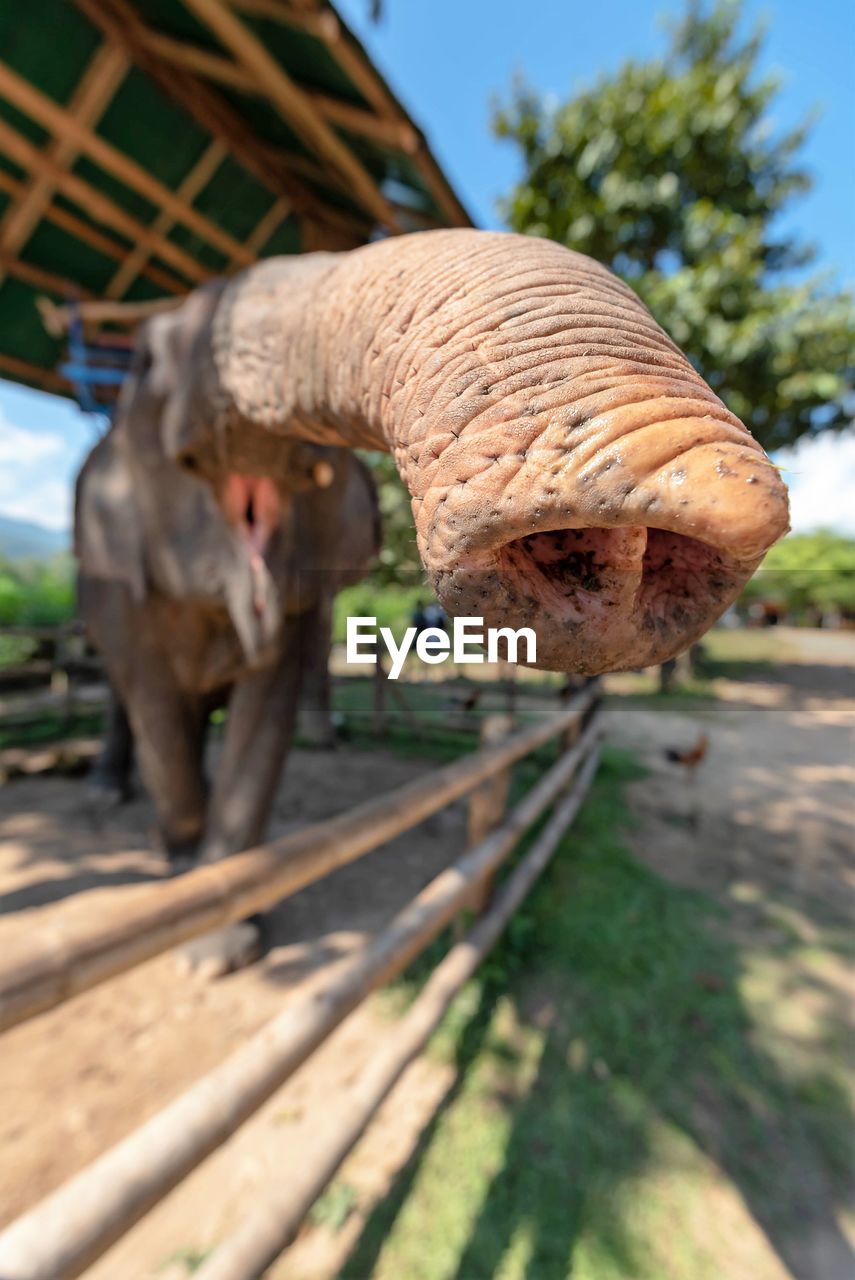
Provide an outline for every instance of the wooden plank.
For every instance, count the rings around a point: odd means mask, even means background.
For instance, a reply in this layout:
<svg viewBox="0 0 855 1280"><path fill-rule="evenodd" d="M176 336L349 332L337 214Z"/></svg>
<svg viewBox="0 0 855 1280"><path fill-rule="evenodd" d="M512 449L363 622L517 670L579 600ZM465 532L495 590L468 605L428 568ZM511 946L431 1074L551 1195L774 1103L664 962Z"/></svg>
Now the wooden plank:
<svg viewBox="0 0 855 1280"><path fill-rule="evenodd" d="M292 210L289 201L279 198L270 208L259 221L247 239L246 246L257 256L277 228L288 217Z"/></svg>
<svg viewBox="0 0 855 1280"><path fill-rule="evenodd" d="M437 205L444 213L452 226L470 227L474 225L467 211L446 179L423 137L421 143L414 156L415 162L427 186Z"/></svg>
<svg viewBox="0 0 855 1280"><path fill-rule="evenodd" d="M88 183L57 165L44 153L0 119L0 146L12 160L33 175L48 174L56 187L94 220L115 230L133 242L146 237L148 228ZM191 281L200 283L210 278L212 273L203 267L190 254L165 239L158 247L157 253Z"/></svg>
<svg viewBox="0 0 855 1280"><path fill-rule="evenodd" d="M121 50L101 45L92 58L69 103L69 111L83 127L97 123L127 73L130 62ZM14 254L24 246L53 198L55 187L46 173L37 176L22 199L6 213L0 226L0 248ZM66 140L56 139L45 149L54 163L64 168L70 168L78 155L77 148Z"/></svg>
<svg viewBox="0 0 855 1280"><path fill-rule="evenodd" d="M65 277L60 277L45 269L20 259L0 248L0 285L6 274L18 279L34 288L54 293L64 298L74 293L90 299L94 295L78 283Z"/></svg>
<svg viewBox="0 0 855 1280"><path fill-rule="evenodd" d="M174 880L112 894L109 913L98 902L86 912L83 897L42 914L40 928L6 946L0 958L0 1031L39 1013L186 940L242 919L275 903L410 828L464 794L496 772L542 745L582 716L596 699L593 689L582 691L556 716L529 727L491 749L480 751L344 814L265 845L195 869Z"/></svg>
<svg viewBox="0 0 855 1280"><path fill-rule="evenodd" d="M231 59L150 29L146 36L146 44L152 53L166 61L218 83L247 94L258 96L263 94L258 81L249 71ZM383 118L347 102L325 94L304 89L307 97L326 121L359 136L368 138L382 145L413 154L419 147L419 136L407 120Z"/></svg>
<svg viewBox="0 0 855 1280"><path fill-rule="evenodd" d="M256 135L224 99L196 77L166 63L151 53L146 43L150 31L141 20L136 10L124 0L75 0L76 7L113 42L126 49L133 61L173 100L181 106L202 128L225 143L236 160L274 194L288 199L303 217L314 219L333 230L340 229L343 234L357 234L363 242L370 235L371 223L325 203L323 199L303 183L288 164L286 153L265 148Z"/></svg>
<svg viewBox="0 0 855 1280"><path fill-rule="evenodd" d="M319 34L333 57L347 76L379 115L393 119L400 118L403 113L401 108L369 61L336 16L330 13Z"/></svg>
<svg viewBox="0 0 855 1280"><path fill-rule="evenodd" d="M106 256L120 262L128 251L127 245L105 234L64 208L51 204L44 211L44 218L76 238L82 241ZM177 277L154 264L147 263L142 273L166 293L186 291L187 285ZM28 191L28 184L13 177L4 170L0 170L0 188L18 200Z"/></svg>
<svg viewBox="0 0 855 1280"><path fill-rule="evenodd" d="M313 12L290 5L283 0L231 0L232 8L254 16L265 18L282 23L303 31L316 38L326 39L337 20L331 11Z"/></svg>
<svg viewBox="0 0 855 1280"><path fill-rule="evenodd" d="M343 101L321 93L310 93L310 99L320 113L329 123L334 124L354 134L368 138L384 146L403 151L407 154L414 154L419 147L419 136L416 130L405 118L391 119L376 115Z"/></svg>
<svg viewBox="0 0 855 1280"><path fill-rule="evenodd" d="M311 1149L298 1160L283 1160L282 1176L261 1190L258 1204L247 1219L205 1258L195 1280L256 1280L292 1242L311 1207L325 1189L405 1070L425 1047L458 994L476 972L553 857L559 843L577 815L598 767L598 753L595 747L567 796L562 800L526 856L509 877L489 911L440 962L407 1012L387 1030L376 1052L354 1080L349 1081L312 1133Z"/></svg>
<svg viewBox="0 0 855 1280"><path fill-rule="evenodd" d="M170 212L162 211L154 221L146 238L138 243L122 264L109 283L105 292L106 297L113 299L121 298L141 271L150 254L157 249L174 225L175 219ZM179 185L176 193L181 199L191 203L205 187L228 154L227 149L221 141L214 139ZM251 262L255 256L247 247L246 253Z"/></svg>
<svg viewBox="0 0 855 1280"><path fill-rule="evenodd" d="M13 380L32 383L44 390L66 396L71 396L71 389L66 380L52 370L46 369L11 355L0 352L0 377L7 376Z"/></svg>
<svg viewBox="0 0 855 1280"><path fill-rule="evenodd" d="M4 63L0 62L0 93L11 103L42 126L86 155L99 166L160 209L170 212L175 219L231 258L248 263L249 259L240 243L209 219L183 201L171 190L129 157L74 118L69 111L45 95Z"/></svg>
<svg viewBox="0 0 855 1280"><path fill-rule="evenodd" d="M132 327L151 317L180 306L184 300L183 295L140 302L128 302L97 299L90 302L83 302L74 308L85 326L110 323ZM59 306L46 299L39 298L36 302L46 329L53 337L63 336L68 330L72 316L69 306Z"/></svg>
<svg viewBox="0 0 855 1280"><path fill-rule="evenodd" d="M322 118L309 99L271 55L251 30L219 0L184 0L185 5L208 26L246 69L255 76L267 96L289 125L318 156L350 184L353 197L385 227L394 232L400 230L396 216L371 176L356 157Z"/></svg>
<svg viewBox="0 0 855 1280"><path fill-rule="evenodd" d="M371 62L365 56L350 34L334 14L322 15L330 19L318 33L343 71L379 115L390 120L405 120L413 128L402 108L386 86ZM411 153L435 201L453 226L472 226L471 218L440 170L422 134L416 130L416 145Z"/></svg>
<svg viewBox="0 0 855 1280"><path fill-rule="evenodd" d="M152 29L146 29L145 44L152 54L166 62L183 68L198 75L242 92L259 94L259 86L245 69L231 59L222 55L163 34Z"/></svg>
<svg viewBox="0 0 855 1280"><path fill-rule="evenodd" d="M435 878L367 944L321 972L287 1007L232 1055L130 1135L0 1234L0 1272L6 1280L51 1280L78 1275L226 1139L292 1075L370 991L399 974L460 910L473 885L500 866L525 832L561 794L595 749L601 730L594 721L577 744L532 787L499 829Z"/></svg>

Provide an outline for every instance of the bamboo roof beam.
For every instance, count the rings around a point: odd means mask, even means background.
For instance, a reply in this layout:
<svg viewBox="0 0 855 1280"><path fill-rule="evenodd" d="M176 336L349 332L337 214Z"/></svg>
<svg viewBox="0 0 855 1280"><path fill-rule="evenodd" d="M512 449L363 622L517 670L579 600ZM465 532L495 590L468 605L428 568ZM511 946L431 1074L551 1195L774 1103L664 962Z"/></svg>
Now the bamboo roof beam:
<svg viewBox="0 0 855 1280"><path fill-rule="evenodd" d="M133 243L146 237L148 228L82 179L57 165L46 153L35 146L0 119L0 147L14 162L34 176L45 174L50 176L54 186L97 222L110 227ZM207 271L188 253L164 238L157 246L157 255L174 267L190 281L201 283L210 278L211 272Z"/></svg>
<svg viewBox="0 0 855 1280"><path fill-rule="evenodd" d="M326 39L330 23L338 20L330 11L316 12L291 6L283 0L231 0L231 7L250 15L268 19L289 25L319 39Z"/></svg>
<svg viewBox="0 0 855 1280"><path fill-rule="evenodd" d="M273 203L270 208L258 222L246 241L246 246L257 256L274 232L291 213L291 207L288 201L280 199Z"/></svg>
<svg viewBox="0 0 855 1280"><path fill-rule="evenodd" d="M366 238L371 227L358 217L328 205L293 173L283 151L274 155L223 98L195 76L154 56L147 44L151 30L142 22L138 13L126 0L74 0L77 8L114 43L125 49L134 62L158 85L165 94L178 104L207 132L223 141L240 164L274 194L288 199L298 213L345 232Z"/></svg>
<svg viewBox="0 0 855 1280"><path fill-rule="evenodd" d="M107 235L64 208L51 204L45 209L43 217L70 235L86 243L105 256L121 262L127 253L127 245ZM154 264L146 263L142 273L166 293L184 293L187 288L187 283ZM0 189L19 201L30 188L28 184L13 177L4 170L0 170Z"/></svg>
<svg viewBox="0 0 855 1280"><path fill-rule="evenodd" d="M286 121L312 150L349 184L354 198L383 225L392 231L399 231L400 227L394 212L367 170L319 114L311 101L268 52L260 40L221 0L183 0L185 6L207 25L243 66L256 77L267 96Z"/></svg>
<svg viewBox="0 0 855 1280"><path fill-rule="evenodd" d="M323 117L329 122L353 134L367 138L382 145L403 151L407 154L414 154L419 147L419 135L413 126L405 119L388 119L324 94L314 92L309 95L312 102Z"/></svg>
<svg viewBox="0 0 855 1280"><path fill-rule="evenodd" d="M36 288L46 290L65 298L71 294L92 298L91 292L80 285L45 269L20 259L12 253L0 248L0 285L6 274Z"/></svg>
<svg viewBox="0 0 855 1280"><path fill-rule="evenodd" d="M69 385L63 377L54 371L32 364L17 357L0 352L0 377L7 375L13 380L33 383L44 390L57 394L68 395Z"/></svg>
<svg viewBox="0 0 855 1280"><path fill-rule="evenodd" d="M0 61L0 94L14 106L57 137L72 145L99 166L157 207L169 212L174 218L230 258L249 262L242 245L209 219L194 209L138 164L77 120L69 111L45 95L5 64Z"/></svg>
<svg viewBox="0 0 855 1280"><path fill-rule="evenodd" d="M167 62L246 94L259 95L262 91L256 78L242 66L228 58L197 46L150 30L146 37L146 43L151 52ZM326 121L356 135L368 138L382 145L412 153L418 149L419 139L415 129L405 120L383 118L362 108L323 93L305 90L306 95Z"/></svg>
<svg viewBox="0 0 855 1280"><path fill-rule="evenodd" d="M153 222L147 236L139 242L124 260L107 287L105 293L108 298L114 299L121 298L139 274L152 252L173 227L175 220L170 212L162 211ZM227 155L227 148L218 139L214 139L179 185L175 193L190 204L206 186ZM252 261L255 255L247 247L246 256Z"/></svg>
<svg viewBox="0 0 855 1280"><path fill-rule="evenodd" d="M332 12L318 14L299 12L277 0L234 0L238 6L259 13L258 3L264 7L268 16L307 31L322 40L339 66L381 118L409 123L403 110L369 60ZM422 135L418 133L413 155L433 197L452 225L472 226L469 215L444 178Z"/></svg>
<svg viewBox="0 0 855 1280"><path fill-rule="evenodd" d="M70 101L69 111L83 125L88 126L97 122L129 69L129 60L121 51L101 45L93 56ZM14 256L26 244L52 200L55 186L47 174L41 174L27 187L24 195L6 214L0 224L0 250ZM70 168L77 156L77 147L59 138L48 145L47 151L53 161L62 168Z"/></svg>
<svg viewBox="0 0 855 1280"><path fill-rule="evenodd" d="M245 93L261 93L258 84L248 72L230 58L184 41L146 27L145 44L152 54L166 62L208 79Z"/></svg>
<svg viewBox="0 0 855 1280"><path fill-rule="evenodd" d="M66 305L57 305L46 298L37 298L37 306L46 330L54 337L60 337L66 334L75 315L86 325L98 325L108 323L130 328L153 316L175 309L183 303L184 296L157 299L141 302L127 302L96 299L84 302L72 308Z"/></svg>

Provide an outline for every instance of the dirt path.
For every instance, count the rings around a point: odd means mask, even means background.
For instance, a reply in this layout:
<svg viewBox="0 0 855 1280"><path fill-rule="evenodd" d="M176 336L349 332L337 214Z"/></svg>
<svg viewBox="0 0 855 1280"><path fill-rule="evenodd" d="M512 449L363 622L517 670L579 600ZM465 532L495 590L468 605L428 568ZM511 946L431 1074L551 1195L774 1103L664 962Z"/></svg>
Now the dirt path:
<svg viewBox="0 0 855 1280"><path fill-rule="evenodd" d="M760 1014L761 1030L790 1069L827 1052L828 1028L845 1022L851 990L843 964L822 943L850 919L855 882L851 857L852 785L855 780L855 686L838 653L796 661L776 679L718 683L719 702L662 712L619 697L608 710L612 740L642 756L650 775L631 789L639 826L628 836L636 853L663 875L709 890L730 905L729 924L758 964L746 967L747 994ZM7 1035L0 1060L0 1097L15 1100L0 1119L0 1215L11 1219L151 1115L239 1045L290 998L309 968L359 943L451 859L462 845L463 813L459 806L283 905L271 917L271 949L263 965L214 985L176 984L173 959L167 955ZM93 1280L185 1277L195 1250L203 1251L245 1216L266 1184L310 1147L313 1117L329 1108L337 1087L353 1075L388 1022L382 1000L369 1001L255 1118L86 1274ZM159 875L161 860L144 849L152 821L148 804L138 799L96 830L87 816L77 780L23 779L0 789L0 912L28 912L0 923L0 946L8 931L38 925L38 908L71 892ZM342 1174L359 1199L343 1230L310 1227L271 1274L289 1280L319 1280L333 1275L451 1082L451 1069L429 1059L416 1065L395 1092ZM295 754L277 804L274 834L339 811L421 773L428 765L375 751ZM665 747L690 747L703 732L709 747L694 784L663 757ZM844 1280L821 1240L806 1243L806 1271L812 1280ZM770 945L785 927L805 946L778 962ZM744 1209L729 1191L730 1230L753 1231ZM770 1258L755 1275L778 1275Z"/></svg>

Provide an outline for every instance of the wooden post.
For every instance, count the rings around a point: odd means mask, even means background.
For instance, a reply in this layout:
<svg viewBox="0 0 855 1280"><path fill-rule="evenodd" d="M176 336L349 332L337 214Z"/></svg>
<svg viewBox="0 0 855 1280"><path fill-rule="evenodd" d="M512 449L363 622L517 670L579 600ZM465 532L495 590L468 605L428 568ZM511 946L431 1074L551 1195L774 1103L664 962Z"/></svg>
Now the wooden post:
<svg viewBox="0 0 855 1280"><path fill-rule="evenodd" d="M478 845L501 823L506 807L512 769L508 766L495 774L471 793L468 806L467 839L467 849ZM480 742L482 747L492 746L510 736L514 729L514 720L507 714L494 714L485 717L481 727ZM471 908L479 917L487 908L492 898L496 873L491 873L478 883L470 901ZM462 938L463 917L459 916L455 924L455 935Z"/></svg>
<svg viewBox="0 0 855 1280"><path fill-rule="evenodd" d="M592 691L583 691L556 716L519 731L510 739L462 757L354 809L261 846L197 868L178 877L87 894L42 910L38 930L17 931L0 953L0 1030L8 1028L191 938L242 919L277 902L416 825L554 737L568 723L582 716L594 702ZM103 893L109 893L110 910L105 910Z"/></svg>
<svg viewBox="0 0 855 1280"><path fill-rule="evenodd" d="M374 669L373 682L373 731L379 737L384 736L386 731L386 693L387 677L382 657L379 653Z"/></svg>
<svg viewBox="0 0 855 1280"><path fill-rule="evenodd" d="M505 691L506 713L512 717L516 717L517 687L517 669L516 664L504 662L503 680Z"/></svg>

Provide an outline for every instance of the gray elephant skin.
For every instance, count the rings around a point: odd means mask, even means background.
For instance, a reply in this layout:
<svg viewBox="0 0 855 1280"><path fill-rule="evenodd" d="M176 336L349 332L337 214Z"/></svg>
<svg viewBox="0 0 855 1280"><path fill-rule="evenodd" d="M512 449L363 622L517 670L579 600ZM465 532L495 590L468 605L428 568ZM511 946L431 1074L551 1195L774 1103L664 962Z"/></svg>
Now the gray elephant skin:
<svg viewBox="0 0 855 1280"><path fill-rule="evenodd" d="M369 472L350 451L295 442L254 466L231 460L213 487L175 462L164 444L163 412L202 332L206 333L222 287L214 285L196 293L180 308L151 320L140 330L133 368L122 393L114 426L90 453L77 480L75 523L79 609L117 696L95 782L121 791L129 763L129 722L143 780L153 800L166 851L174 858L217 859L261 841L292 735L301 692L305 728L318 741L330 732L328 663L332 602L337 591L365 574L380 545L377 496ZM203 770L205 735L211 710L226 704L229 708L218 766L209 789Z"/></svg>
<svg viewBox="0 0 855 1280"><path fill-rule="evenodd" d="M350 251L265 261L228 280L164 408L164 439L173 459L203 475L216 494L226 466L266 466L295 440L391 450L411 494L420 553L440 602L450 615L481 616L488 627L532 627L537 635L537 666L589 675L663 662L700 637L733 601L768 549L788 528L787 490L760 446L705 382L629 288L601 265L548 240L460 228L392 238Z"/></svg>

